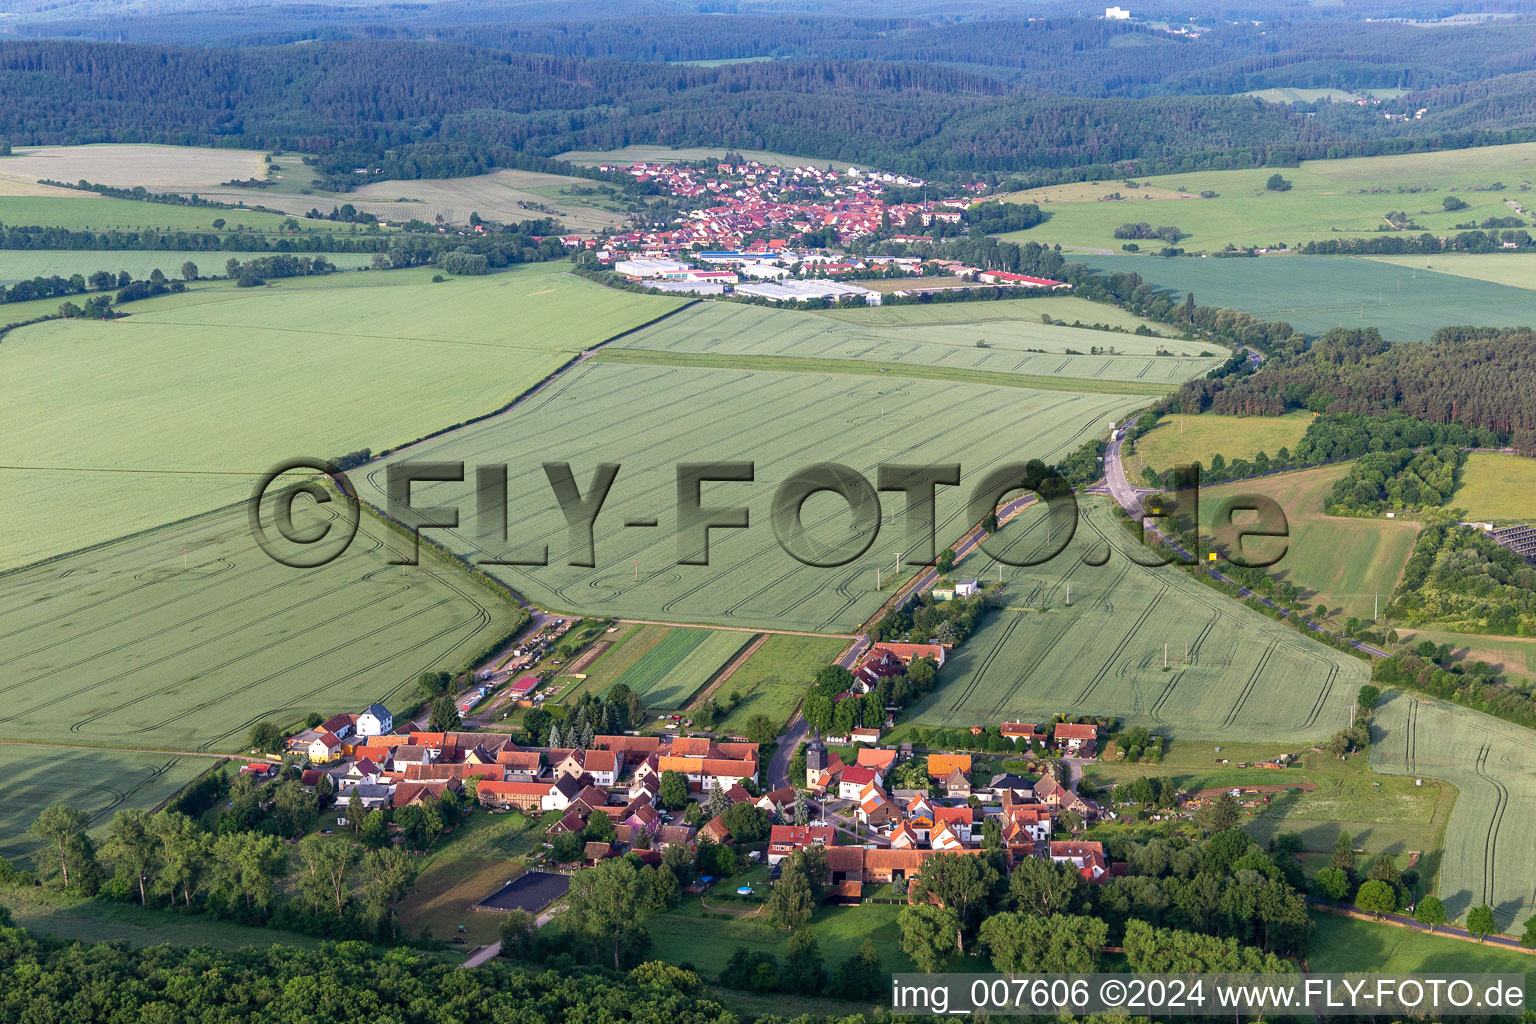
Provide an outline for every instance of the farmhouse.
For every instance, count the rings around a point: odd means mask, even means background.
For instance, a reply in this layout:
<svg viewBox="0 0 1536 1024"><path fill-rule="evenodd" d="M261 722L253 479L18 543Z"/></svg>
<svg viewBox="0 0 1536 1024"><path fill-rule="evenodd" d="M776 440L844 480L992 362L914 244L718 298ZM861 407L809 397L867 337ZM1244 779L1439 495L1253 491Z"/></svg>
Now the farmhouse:
<svg viewBox="0 0 1536 1024"><path fill-rule="evenodd" d="M971 769L971 756L967 754L930 754L927 759L927 768L929 777L937 781L945 781L954 771L959 771L964 774L968 774Z"/></svg>
<svg viewBox="0 0 1536 1024"><path fill-rule="evenodd" d="M479 783L476 792L477 800L483 807L514 808L527 811L539 811L552 787L547 783L486 780Z"/></svg>
<svg viewBox="0 0 1536 1024"><path fill-rule="evenodd" d="M806 825L774 825L771 829L769 842L768 857L769 864L776 864L796 851L805 849L813 845L831 847L835 845L835 830L829 825L816 826Z"/></svg>
<svg viewBox="0 0 1536 1024"><path fill-rule="evenodd" d="M1053 862L1072 864L1089 882L1100 882L1108 873L1108 867L1102 843L1096 842L1051 841L1048 855Z"/></svg>
<svg viewBox="0 0 1536 1024"><path fill-rule="evenodd" d="M838 798L846 800L858 800L865 786L872 784L878 785L881 780L880 774L875 768L852 766L844 768L839 777Z"/></svg>
<svg viewBox="0 0 1536 1024"><path fill-rule="evenodd" d="M1053 736L1055 743L1063 752L1081 756L1092 756L1096 749L1097 735L1097 726L1091 723L1085 724L1061 723L1055 726Z"/></svg>
<svg viewBox="0 0 1536 1024"><path fill-rule="evenodd" d="M374 703L356 717L356 736L361 737L372 737L387 734L392 730L393 722L392 715L382 704Z"/></svg>

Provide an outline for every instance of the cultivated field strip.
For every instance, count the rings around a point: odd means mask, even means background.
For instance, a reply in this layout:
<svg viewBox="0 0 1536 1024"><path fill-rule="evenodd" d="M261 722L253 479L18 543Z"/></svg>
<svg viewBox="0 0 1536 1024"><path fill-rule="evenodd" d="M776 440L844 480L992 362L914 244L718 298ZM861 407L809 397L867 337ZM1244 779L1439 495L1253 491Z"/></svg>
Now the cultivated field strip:
<svg viewBox="0 0 1536 1024"><path fill-rule="evenodd" d="M132 808L148 809L157 806L216 762L210 759L128 751L97 751L0 743L0 780L4 781L6 796L0 803L0 856L16 862L37 848L40 842L26 831L41 810L60 803L71 803L87 813L93 829L102 829L117 810Z"/></svg>
<svg viewBox="0 0 1536 1024"><path fill-rule="evenodd" d="M1536 858L1532 857L1530 822L1536 819L1536 735L1526 729L1459 706L1392 690L1378 707L1373 725L1372 768L1381 772L1439 779L1455 785L1460 792L1447 827L1438 890L1453 920L1479 904L1490 904L1502 930L1519 932L1520 923L1536 911Z"/></svg>
<svg viewBox="0 0 1536 1024"><path fill-rule="evenodd" d="M481 542L473 523L473 484L423 484L412 493L421 504L457 504L464 510L459 529L438 534L458 552L484 558L531 543L549 545L549 567L486 566L529 599L558 608L642 618L846 632L881 604L874 573L909 547L904 499L898 494L884 494L881 532L869 551L850 565L827 569L801 565L779 549L769 519L771 493L788 476L814 464L839 461L874 479L877 463L961 462L962 485L939 490L937 532L946 543L964 531L964 505L971 488L990 467L1035 458L1056 461L1146 401L1142 398L890 378L587 363L517 410L442 436L407 453L410 458L508 464L508 545ZM711 532L709 566L680 565L675 533L676 463L741 460L756 462L756 483L704 485L705 505L744 504L750 508L751 530ZM619 462L621 470L595 527L595 568L567 565L566 528L540 464L566 460L584 491L598 462ZM851 519L842 500L823 494L806 503L802 519L811 538L827 544L848 537ZM382 502L385 469L372 468L360 483L365 500ZM628 521L657 519L656 528L626 527Z"/></svg>
<svg viewBox="0 0 1536 1024"><path fill-rule="evenodd" d="M1536 325L1536 296L1526 289L1428 270L1439 257L1423 257L1415 267L1395 266L1367 259L1338 256L1319 256L1169 261L1117 254L1072 257L1102 272L1133 271L1147 278L1148 283L1177 298L1192 290L1201 304L1239 309L1265 320L1288 322L1301 331L1316 335L1335 327L1375 327L1389 340L1424 341L1445 325L1511 326Z"/></svg>
<svg viewBox="0 0 1536 1024"><path fill-rule="evenodd" d="M1167 382L1171 388L1214 367L1216 359L1199 357L1200 351L1216 351L1203 344L1041 324L1038 320L1007 320L982 323L937 323L906 326L850 323L816 314L718 302L698 304L663 322L621 339L615 347L657 351L726 355L853 359L1079 379L1089 391L1093 380ZM1189 358L1155 355L1160 347L1191 354ZM1114 348L1116 354L1087 355L1092 347Z"/></svg>
<svg viewBox="0 0 1536 1024"><path fill-rule="evenodd" d="M615 680L615 684L622 682L641 695L646 708L676 710L687 706L700 689L753 638L754 634L702 629L674 629Z"/></svg>
<svg viewBox="0 0 1536 1024"><path fill-rule="evenodd" d="M1006 720L1035 721L1061 712L1112 716L1189 738L1244 740L1315 740L1346 724L1352 695L1368 676L1361 662L1307 641L1295 633L1212 592L1173 568L1138 564L1149 561L1099 499L1084 498L1075 537L1059 556L1035 568L1003 568L1008 603L953 655L943 671L944 684L918 709L918 723L954 727ZM1025 515L1005 526L999 537L1009 558L1037 557L1060 541L1043 535L1044 517ZM962 564L961 572L995 579L997 568L984 554Z"/></svg>
<svg viewBox="0 0 1536 1024"><path fill-rule="evenodd" d="M269 716L288 723L312 711L328 714L401 695L423 671L452 668L511 627L512 607L428 553L420 567L390 565L400 554L400 540L368 516L346 554L320 569L296 569L277 564L255 546L243 508L236 507L0 577L0 737L91 745L197 750L235 750L251 724Z"/></svg>

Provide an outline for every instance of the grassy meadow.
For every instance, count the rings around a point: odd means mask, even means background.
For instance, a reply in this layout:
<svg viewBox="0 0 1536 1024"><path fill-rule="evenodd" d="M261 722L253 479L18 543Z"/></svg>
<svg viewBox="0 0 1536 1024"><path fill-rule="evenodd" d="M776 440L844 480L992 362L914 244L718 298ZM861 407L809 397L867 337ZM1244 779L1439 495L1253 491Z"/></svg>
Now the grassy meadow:
<svg viewBox="0 0 1536 1024"><path fill-rule="evenodd" d="M1158 472L1197 461L1208 468L1213 454L1221 454L1229 462L1239 458L1251 460L1260 450L1272 456L1282 447L1291 447L1302 437L1314 416L1306 412L1292 412L1281 417L1173 414L1163 416L1153 428L1136 440L1136 451L1125 458L1126 474L1133 484L1141 485L1143 468L1150 467Z"/></svg>
<svg viewBox="0 0 1536 1024"><path fill-rule="evenodd" d="M251 725L268 717L289 726L315 711L327 716L381 701L395 708L415 694L418 675L428 670L455 670L522 620L518 608L425 547L418 566L393 564L409 554L408 541L367 513L346 552L320 568L300 569L277 563L257 546L244 506L237 506L0 576L0 615L6 644L0 658L0 737L83 745L203 751L241 751ZM307 501L294 503L295 528L308 532L335 519L330 506L321 509ZM60 778L74 778L50 758L45 771L50 793ZM273 535L282 552L298 553Z"/></svg>
<svg viewBox="0 0 1536 1024"><path fill-rule="evenodd" d="M1502 677L1515 679L1528 678L1536 682L1536 638L1513 637L1469 634L1420 629L1403 629L1398 632L1405 642L1416 643L1427 640L1439 645L1448 643L1453 649L1452 658L1458 661L1477 660L1494 666Z"/></svg>
<svg viewBox="0 0 1536 1024"><path fill-rule="evenodd" d="M1148 400L1140 397L942 382L903 377L624 365L593 359L515 410L437 437L410 452L412 458L509 463L509 551L486 545L468 524L435 535L456 551L476 558L548 544L547 566L490 565L486 568L529 599L557 610L684 622L847 633L881 604L875 573L908 547L905 503L899 497L882 499L886 522L863 555L835 569L803 565L782 551L769 518L771 494L790 475L821 462L845 463L873 481L878 462L963 462L962 487L939 489L936 531L947 542L967 527L963 504L970 484L990 467L1031 458L1058 460ZM676 535L677 462L753 461L754 482L705 483L700 500L709 506L747 506L749 530L710 530L708 565L682 564L703 554L696 538L684 542ZM566 460L584 489L599 461L622 465L595 526L595 568L570 565L565 519L556 506L540 462ZM846 503L830 494L813 495L801 511L809 544L846 544L855 525ZM428 503L472 506L471 484L425 483L412 492ZM385 470L381 464L355 477L365 500L382 501Z"/></svg>
<svg viewBox="0 0 1536 1024"><path fill-rule="evenodd" d="M1516 522L1536 522L1536 459L1507 454L1474 452L1469 454L1457 488L1446 502L1447 506L1465 509L1468 519L1476 521L1491 521L1501 526Z"/></svg>
<svg viewBox="0 0 1536 1024"><path fill-rule="evenodd" d="M1314 911L1312 917L1315 928L1308 947L1308 964L1313 973L1366 973L1401 976L1476 973L1512 973L1530 975L1536 968L1536 958L1520 951L1413 930Z"/></svg>
<svg viewBox="0 0 1536 1024"><path fill-rule="evenodd" d="M1175 739L1167 744L1161 762L1100 761L1086 770L1090 781L1099 786L1129 782L1142 777L1165 777L1182 790L1245 788L1282 785L1296 790L1276 793L1255 811L1245 811L1241 826L1262 844L1281 832L1299 833L1306 849L1302 860L1309 872L1326 865L1342 830L1349 832L1354 848L1370 856L1388 854L1406 868L1409 853L1418 851L1420 874L1432 876L1439 863L1438 853L1456 796L1455 788L1432 780L1416 787L1413 779L1371 772L1365 756L1341 760L1322 752L1276 742L1230 742L1223 738L1214 742ZM1270 761L1280 754L1300 754L1300 764L1281 770L1236 766Z"/></svg>
<svg viewBox="0 0 1536 1024"><path fill-rule="evenodd" d="M670 357L742 360L757 357L798 360L813 370L812 360L830 360L828 367L849 361L930 368L947 374L1010 375L1032 378L1035 385L1055 379L1070 388L1083 381L1082 390L1093 390L1102 383L1121 382L1147 386L1152 393L1165 394L1186 379L1208 371L1219 362L1208 345L1041 324L1024 319L1003 319L984 322L882 323L874 319L856 323L803 313L741 304L702 302L663 322L623 338L613 346L613 352L664 352ZM1091 348L1114 349L1115 354L1089 354ZM1172 355L1156 354L1164 348Z"/></svg>
<svg viewBox="0 0 1536 1024"><path fill-rule="evenodd" d="M789 934L761 919L739 917L729 920L707 915L694 899L679 908L647 917L645 924L652 940L650 956L675 965L689 964L708 976L719 975L738 946L774 954L782 962L787 955ZM816 938L823 958L832 967L858 952L866 938L873 941L879 951L884 969L890 973L915 970L910 959L899 949L898 905L870 904L855 906L828 906L818 910L809 926Z"/></svg>
<svg viewBox="0 0 1536 1024"><path fill-rule="evenodd" d="M268 168L266 151L202 147L141 144L96 144L84 145L16 148L10 156L0 158L0 195L8 183L30 184L45 179L74 183L83 179L94 184L123 187L165 188L175 190L202 190L228 180L265 179ZM247 189L244 196L260 195L260 190ZM297 156L288 159L298 164Z"/></svg>
<svg viewBox="0 0 1536 1024"><path fill-rule="evenodd" d="M1151 561L1098 499L1081 501L1075 535L1028 511L1003 526L998 536L1006 558L1042 558L1063 542L1061 553L1034 568L1002 568L1007 600L941 669L942 683L911 716L918 725L957 727L1009 720L1034 721L1060 713L1114 716L1125 724L1141 724L1179 738L1288 742L1315 741L1347 725L1350 704L1369 671L1361 661L1308 641L1293 630L1246 609L1170 567L1148 568L1132 560ZM995 579L998 566L983 552L960 563L962 573Z"/></svg>
<svg viewBox="0 0 1536 1024"><path fill-rule="evenodd" d="M89 816L91 828L100 832L116 812L123 809L153 809L216 764L214 759L122 750L103 751L0 742L0 777L6 781L6 798L0 805L0 857L15 861L32 852L40 843L26 832L39 813L47 807L70 802ZM68 743L79 743L65 734L59 738ZM6 736L17 736L17 731L5 727ZM12 638L7 644L25 642Z"/></svg>
<svg viewBox="0 0 1536 1024"><path fill-rule="evenodd" d="M728 678L721 690L739 693L743 699L717 727L720 731L737 732L745 728L746 721L756 714L764 714L777 723L788 723L818 670L836 659L849 643L845 639L776 634L768 636L763 645Z"/></svg>
<svg viewBox="0 0 1536 1024"><path fill-rule="evenodd" d="M241 500L268 466L300 454L333 457L362 448L382 450L500 407L590 345L679 306L677 300L612 291L563 272L558 264L530 264L512 271L433 284L428 270L352 273L281 281L266 289L239 289L220 283L132 304L127 317L111 321L54 321L11 331L0 348L0 483L9 493L29 492L31 501L11 513L13 527L0 552L0 567L13 566Z"/></svg>
<svg viewBox="0 0 1536 1024"><path fill-rule="evenodd" d="M1102 272L1135 271L1149 283L1181 298L1192 291L1198 303L1241 310L1266 320L1285 321L1304 333L1319 334L1335 327L1376 327L1388 340L1427 341L1438 328L1449 325L1508 326L1536 325L1536 297L1527 289L1380 262L1371 259L1340 256L1277 256L1254 258L1161 258L1145 255L1114 254L1071 257Z"/></svg>
<svg viewBox="0 0 1536 1024"><path fill-rule="evenodd" d="M1450 151L1302 162L1299 167L1277 169L1293 186L1287 191L1270 191L1265 184L1277 168L1205 171L1137 179L1135 189L1116 179L1093 183L1076 198L1041 190L1027 190L1007 197L1017 202L1039 202L1048 219L1036 227L1004 237L1118 251L1125 241L1113 237L1114 228L1126 221L1178 226L1186 236L1177 244L1189 250L1218 251L1227 245L1269 247L1351 236L1376 236L1389 211L1407 212L1419 229L1441 235L1453 233L1455 224L1515 215L1511 202L1529 205L1517 186L1536 180L1536 142ZM1466 210L1444 211L1443 198L1453 195L1467 204ZM1164 242L1138 242L1143 249L1160 247ZM1215 198L1200 198L1203 191L1217 192ZM1122 199L1103 198L1114 192Z"/></svg>
<svg viewBox="0 0 1536 1024"><path fill-rule="evenodd" d="M1288 539L1253 538L1245 542L1245 552L1261 557L1273 554L1282 543L1287 551L1270 570L1271 575L1301 587L1307 605L1325 604L1335 616L1373 618L1377 594L1385 606L1412 551L1420 526L1413 521L1328 516L1323 507L1335 482L1349 473L1348 463L1207 487L1200 494L1201 519L1207 530L1211 530L1227 499L1264 495L1276 501L1285 512L1289 531ZM1239 525L1252 516L1240 516Z"/></svg>
<svg viewBox="0 0 1536 1024"><path fill-rule="evenodd" d="M131 903L77 897L35 887L0 890L0 904L10 910L16 925L35 935L88 943L123 942L136 947L163 945L188 946L208 946L233 951L279 945L315 950L326 940L270 927L246 926L205 915L186 915L166 909L147 908Z"/></svg>
<svg viewBox="0 0 1536 1024"><path fill-rule="evenodd" d="M1516 252L1512 253L1453 253L1430 256L1385 256L1371 257L1371 261L1419 271L1426 271L1474 279L1529 290L1536 289L1536 254Z"/></svg>
<svg viewBox="0 0 1536 1024"><path fill-rule="evenodd" d="M1514 930L1536 910L1536 861L1531 858L1528 825L1536 811L1536 741L1530 730L1458 706L1393 690L1377 707L1370 757L1372 769L1383 773L1445 780L1460 792L1448 825L1438 891L1452 921L1462 918L1469 908L1486 903L1492 907L1501 930Z"/></svg>

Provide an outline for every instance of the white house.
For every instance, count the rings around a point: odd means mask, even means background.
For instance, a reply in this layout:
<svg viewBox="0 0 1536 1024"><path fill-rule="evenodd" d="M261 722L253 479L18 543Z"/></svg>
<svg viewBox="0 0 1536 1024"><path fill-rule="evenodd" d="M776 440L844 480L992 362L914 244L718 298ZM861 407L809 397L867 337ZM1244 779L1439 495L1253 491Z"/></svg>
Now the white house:
<svg viewBox="0 0 1536 1024"><path fill-rule="evenodd" d="M382 704L373 703L366 710L357 716L355 728L357 737L370 737L390 734L392 730L392 715Z"/></svg>

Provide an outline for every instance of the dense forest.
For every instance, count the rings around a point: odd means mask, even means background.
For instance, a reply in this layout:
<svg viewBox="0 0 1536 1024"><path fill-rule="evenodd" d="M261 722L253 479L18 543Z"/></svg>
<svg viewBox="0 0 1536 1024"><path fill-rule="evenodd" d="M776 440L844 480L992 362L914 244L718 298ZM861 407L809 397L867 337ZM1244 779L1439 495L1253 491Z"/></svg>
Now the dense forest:
<svg viewBox="0 0 1536 1024"><path fill-rule="evenodd" d="M1536 332L1529 328L1512 329L1455 327L1440 329L1429 344L1386 344L1375 329L1333 329L1324 335L1306 352L1287 359L1270 359L1258 373L1188 382L1174 400L1181 410L1256 415L1278 415L1290 409L1305 408L1318 412L1401 413L1433 424L1458 423L1491 431L1521 453L1536 456Z"/></svg>
<svg viewBox="0 0 1536 1024"><path fill-rule="evenodd" d="M1410 100L1432 110L1423 120L1386 121L1378 110L1340 103L1304 111L1243 96L1064 96L956 64L834 59L748 63L703 67L500 51L459 44L398 41L341 41L299 46L204 49L46 41L0 43L0 136L15 144L129 141L273 147L320 154L319 169L336 183L477 173L521 154L547 157L571 148L604 149L636 142L763 148L920 174L1029 172L1026 181L1291 164L1302 158L1462 147L1536 137L1536 75L1504 75L1495 100L1478 92L1426 94Z"/></svg>

